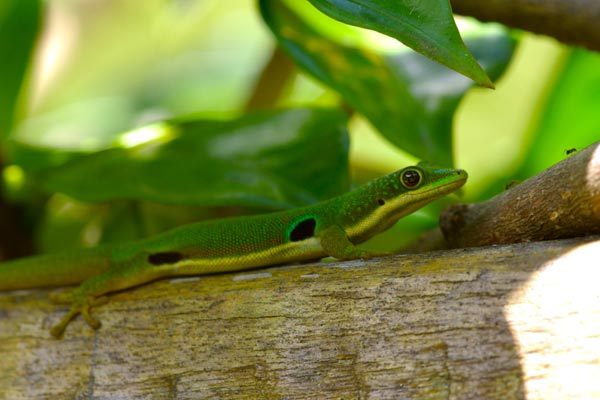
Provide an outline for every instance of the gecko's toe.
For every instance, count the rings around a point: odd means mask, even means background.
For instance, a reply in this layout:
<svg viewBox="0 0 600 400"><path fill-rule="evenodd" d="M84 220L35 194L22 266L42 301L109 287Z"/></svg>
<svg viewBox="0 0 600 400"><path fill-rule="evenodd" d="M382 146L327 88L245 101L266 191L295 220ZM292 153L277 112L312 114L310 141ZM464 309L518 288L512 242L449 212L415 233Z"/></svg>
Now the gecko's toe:
<svg viewBox="0 0 600 400"><path fill-rule="evenodd" d="M50 332L52 336L58 339L62 337L67 326L74 317L80 312L78 308L72 307L66 315L62 318L60 322L51 328Z"/></svg>
<svg viewBox="0 0 600 400"><path fill-rule="evenodd" d="M90 308L91 308L93 300L92 300L82 307L81 312L82 315L86 321L89 326L93 329L98 329L101 325L100 321L93 317L91 314ZM98 303L94 303L94 305L96 304Z"/></svg>

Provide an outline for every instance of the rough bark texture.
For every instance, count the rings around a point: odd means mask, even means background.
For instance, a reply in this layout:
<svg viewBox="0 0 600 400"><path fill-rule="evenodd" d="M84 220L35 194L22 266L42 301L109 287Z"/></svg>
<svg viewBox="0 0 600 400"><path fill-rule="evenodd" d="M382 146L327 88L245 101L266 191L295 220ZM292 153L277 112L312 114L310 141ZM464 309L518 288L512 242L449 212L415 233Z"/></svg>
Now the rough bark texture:
<svg viewBox="0 0 600 400"><path fill-rule="evenodd" d="M589 48L598 51L600 47L600 2L593 0L489 0L485 1L477 0L451 0L453 11L459 14L472 16L484 21L500 22L508 26L550 36L565 43Z"/></svg>
<svg viewBox="0 0 600 400"><path fill-rule="evenodd" d="M600 142L576 153L541 173L482 203L452 206L443 213L440 222L440 226L451 248L478 246L555 239L600 234Z"/></svg>
<svg viewBox="0 0 600 400"><path fill-rule="evenodd" d="M597 282L600 241L598 237L390 257L377 260L314 264L181 280L163 281L112 296L110 302L95 312L105 325L93 333L79 318L70 325L63 341L50 338L47 330L67 309L48 303L44 290L0 295L0 399L118 399L314 399L319 398L428 399L587 399L600 397L600 293Z"/></svg>

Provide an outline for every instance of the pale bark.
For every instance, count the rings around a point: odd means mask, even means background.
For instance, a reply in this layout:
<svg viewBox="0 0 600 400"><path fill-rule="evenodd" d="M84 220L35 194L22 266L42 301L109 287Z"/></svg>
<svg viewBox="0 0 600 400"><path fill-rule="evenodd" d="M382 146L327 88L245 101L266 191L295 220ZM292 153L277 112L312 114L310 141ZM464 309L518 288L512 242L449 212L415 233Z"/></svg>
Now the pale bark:
<svg viewBox="0 0 600 400"><path fill-rule="evenodd" d="M70 325L63 340L51 339L47 330L67 309L47 302L45 290L0 295L0 398L17 399L125 398L130 399L302 399L335 398L403 399L407 398L460 399L581 399L600 398L600 291L597 280L600 239L589 238L407 255L372 260L304 265L156 283L111 296L110 302L95 311L104 326L94 333L79 318Z"/></svg>

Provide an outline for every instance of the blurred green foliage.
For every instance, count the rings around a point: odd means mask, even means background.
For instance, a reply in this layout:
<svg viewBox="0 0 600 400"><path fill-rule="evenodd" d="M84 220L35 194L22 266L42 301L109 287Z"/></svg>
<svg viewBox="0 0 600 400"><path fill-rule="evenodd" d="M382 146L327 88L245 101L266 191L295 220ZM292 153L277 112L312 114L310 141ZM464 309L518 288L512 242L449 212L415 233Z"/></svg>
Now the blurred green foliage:
<svg viewBox="0 0 600 400"><path fill-rule="evenodd" d="M84 201L99 202L117 199L141 199L163 203L214 206L249 206L275 210L318 202L322 198L332 197L347 190L347 135L345 127L348 115L335 109L296 108L290 110L253 113L233 120L221 121L198 119L173 119L141 128L121 137L121 146L75 158L54 168L43 168L38 178L48 192L59 192ZM89 177L108 177L90 181Z"/></svg>
<svg viewBox="0 0 600 400"><path fill-rule="evenodd" d="M33 49L40 27L41 4L37 1L5 0L0 5L0 60L0 114L0 138L6 137L12 128L13 121L17 113L20 90L24 82L30 63Z"/></svg>
<svg viewBox="0 0 600 400"><path fill-rule="evenodd" d="M395 145L419 157L444 165L452 165L452 135L451 126L453 112L459 100L471 86L470 81L413 52L399 52L384 54L339 44L320 35L280 2L263 1L261 9L265 19L280 42L297 64L326 85L336 90L351 107L366 117L386 139ZM505 34L498 33L476 38L467 42L479 62L484 65L493 73L492 77L497 78L503 71L513 51L514 41ZM453 81L453 85L444 84L446 80Z"/></svg>
<svg viewBox="0 0 600 400"><path fill-rule="evenodd" d="M559 160L568 148L585 146L597 139L600 121L593 109L598 98L599 60L597 54L559 47L549 59L518 50L515 62L509 64L519 38L500 26L463 20L464 46L445 1L430 0L411 12L410 3L370 0L333 2L321 0L302 2L275 0L231 3L214 0L194 1L149 0L142 2L46 2L9 0L0 4L0 59L12 61L0 65L0 149L3 165L3 196L28 208L41 249L46 250L134 238L200 219L301 206L340 194L351 188L350 168L357 183L421 159L465 167L474 179L466 189L467 200L480 200L501 190L503 183L515 177L522 179ZM397 247L436 224L436 214L453 199L445 199L400 222L401 233L391 232L378 247ZM485 85L491 77L498 91L474 87L472 81L408 49L394 39L346 24L365 27L387 34ZM254 92L273 91L275 102L263 110L247 109ZM287 70L270 54L279 45L298 68ZM522 122L520 131L508 129L506 120L519 113ZM280 68L284 71L278 88L265 72ZM549 72L541 74L535 60L543 60ZM535 106L511 111L521 101ZM471 98L488 90L470 107ZM516 79L506 95L503 88Z"/></svg>

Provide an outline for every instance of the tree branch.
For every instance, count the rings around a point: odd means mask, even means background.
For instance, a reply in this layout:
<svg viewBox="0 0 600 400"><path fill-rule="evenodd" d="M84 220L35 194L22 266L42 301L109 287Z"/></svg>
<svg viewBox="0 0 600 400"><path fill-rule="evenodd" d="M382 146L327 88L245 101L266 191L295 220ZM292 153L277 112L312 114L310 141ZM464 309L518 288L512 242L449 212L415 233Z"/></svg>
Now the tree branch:
<svg viewBox="0 0 600 400"><path fill-rule="evenodd" d="M94 333L79 317L69 327L63 340L50 339L48 329L68 308L49 304L44 291L0 295L0 398L21 399L44 398L257 398L313 399L317 398L374 399L432 398L479 399L591 399L600 393L599 349L600 309L596 275L600 253L600 238L575 239L391 257L373 260L314 264L158 282L111 296L109 303L94 310L104 325Z"/></svg>
<svg viewBox="0 0 600 400"><path fill-rule="evenodd" d="M273 51L270 58L264 67L245 106L245 111L259 110L262 109L273 108L276 104L293 75L295 66L287 54L277 45Z"/></svg>
<svg viewBox="0 0 600 400"><path fill-rule="evenodd" d="M600 234L600 142L574 154L543 172L482 203L453 206L444 211L440 219L440 226L451 248L555 239Z"/></svg>
<svg viewBox="0 0 600 400"><path fill-rule="evenodd" d="M490 21L499 22L508 26L550 36L567 44L585 47L600 52L600 2L593 0L489 0L485 1L477 0L451 0L453 11L460 14L474 17L482 21Z"/></svg>

